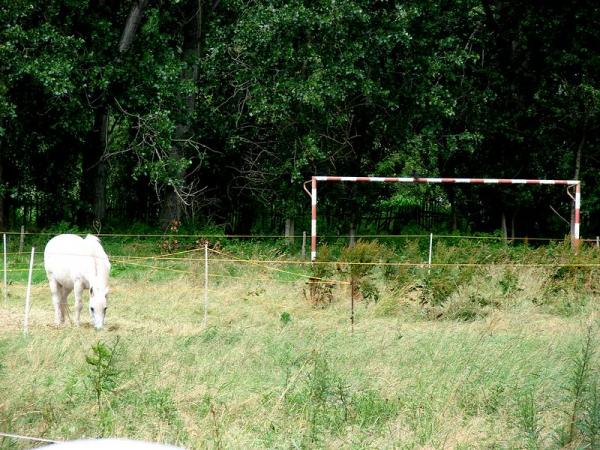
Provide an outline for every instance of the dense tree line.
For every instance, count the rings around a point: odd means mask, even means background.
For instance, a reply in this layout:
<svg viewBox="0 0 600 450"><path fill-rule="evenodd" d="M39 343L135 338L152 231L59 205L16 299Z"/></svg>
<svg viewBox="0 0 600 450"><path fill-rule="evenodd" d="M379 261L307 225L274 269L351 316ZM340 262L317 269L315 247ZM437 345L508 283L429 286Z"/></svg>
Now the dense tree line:
<svg viewBox="0 0 600 450"><path fill-rule="evenodd" d="M457 176L508 178L575 178L583 180L583 233L600 233L599 131L600 115L600 10L594 1L562 2L509 2L498 0L268 0L94 0L12 0L0 4L0 228L17 227L22 221L41 228L61 222L87 227L95 220L117 227L141 221L163 226L175 218L194 223L226 223L231 231L248 232L265 216L296 217L307 212L309 205L301 184L315 174ZM424 198L444 204L450 217L445 226L477 230L516 229L515 234L568 234L570 203L563 189L551 188L330 185L323 187L321 211L344 218L344 226L361 220L361 216L421 203Z"/></svg>

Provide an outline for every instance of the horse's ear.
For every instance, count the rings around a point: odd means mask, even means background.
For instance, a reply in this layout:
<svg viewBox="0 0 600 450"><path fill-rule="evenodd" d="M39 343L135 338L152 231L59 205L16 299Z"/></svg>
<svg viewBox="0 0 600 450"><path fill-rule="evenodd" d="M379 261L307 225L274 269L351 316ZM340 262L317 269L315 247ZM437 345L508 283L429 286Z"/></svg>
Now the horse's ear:
<svg viewBox="0 0 600 450"><path fill-rule="evenodd" d="M93 289L94 288L90 287L90 296L91 296L95 295L93 293Z"/></svg>

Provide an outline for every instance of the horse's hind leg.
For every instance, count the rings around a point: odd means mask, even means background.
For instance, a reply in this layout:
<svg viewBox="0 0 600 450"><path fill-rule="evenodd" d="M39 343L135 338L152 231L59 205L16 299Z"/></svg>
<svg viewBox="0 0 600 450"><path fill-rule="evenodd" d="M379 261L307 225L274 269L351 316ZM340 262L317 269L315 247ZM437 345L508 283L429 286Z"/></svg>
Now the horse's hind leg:
<svg viewBox="0 0 600 450"><path fill-rule="evenodd" d="M64 321L67 316L69 315L67 298L69 293L69 290L63 286L59 285L59 290L61 302L60 301L61 313Z"/></svg>
<svg viewBox="0 0 600 450"><path fill-rule="evenodd" d="M82 285L81 281L76 281L74 284L75 307L75 317L76 315L75 322L78 327L80 324L80 315L82 308L83 285Z"/></svg>
<svg viewBox="0 0 600 450"><path fill-rule="evenodd" d="M62 309L62 287L52 278L49 279L49 284L51 292L52 300L55 312L55 325L60 326L64 321L64 317Z"/></svg>

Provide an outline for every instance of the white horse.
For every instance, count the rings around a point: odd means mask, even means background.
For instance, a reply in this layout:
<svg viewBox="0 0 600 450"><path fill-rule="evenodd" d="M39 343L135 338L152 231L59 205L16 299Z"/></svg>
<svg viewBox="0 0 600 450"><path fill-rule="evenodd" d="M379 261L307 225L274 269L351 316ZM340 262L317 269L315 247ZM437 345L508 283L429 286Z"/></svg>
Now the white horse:
<svg viewBox="0 0 600 450"><path fill-rule="evenodd" d="M54 237L47 243L44 253L44 264L48 279L55 311L55 325L63 324L67 311L67 297L72 290L75 297L76 325L80 324L80 314L82 307L82 296L84 288L90 290L89 310L96 330L103 327L107 308L110 265L108 258L97 237L92 235L87 235L85 239L73 234L63 234Z"/></svg>

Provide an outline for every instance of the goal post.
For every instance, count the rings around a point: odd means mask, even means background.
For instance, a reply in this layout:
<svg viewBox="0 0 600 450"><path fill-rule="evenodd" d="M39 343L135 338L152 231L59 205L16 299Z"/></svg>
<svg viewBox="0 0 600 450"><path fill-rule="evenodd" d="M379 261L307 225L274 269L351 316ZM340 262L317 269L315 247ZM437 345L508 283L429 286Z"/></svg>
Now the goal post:
<svg viewBox="0 0 600 450"><path fill-rule="evenodd" d="M580 236L580 223L581 189L579 180L533 179L476 178L467 178L399 177L321 176L312 176L310 182L312 187L310 192L306 189L306 185L309 181L305 182L303 187L311 199L311 261L315 261L317 254L317 190L318 182L362 182L405 183L444 184L491 184L514 185L563 185L567 186L567 190L571 187L575 186L575 196L568 195L573 199L574 205L574 212L572 236L572 243L575 247L579 244Z"/></svg>

